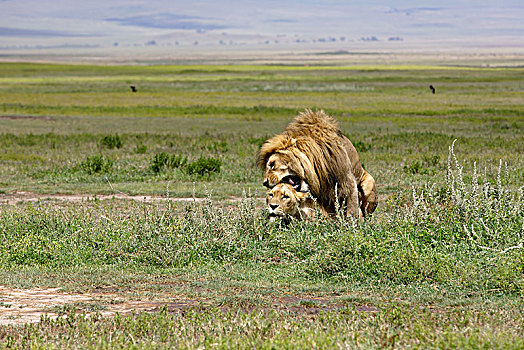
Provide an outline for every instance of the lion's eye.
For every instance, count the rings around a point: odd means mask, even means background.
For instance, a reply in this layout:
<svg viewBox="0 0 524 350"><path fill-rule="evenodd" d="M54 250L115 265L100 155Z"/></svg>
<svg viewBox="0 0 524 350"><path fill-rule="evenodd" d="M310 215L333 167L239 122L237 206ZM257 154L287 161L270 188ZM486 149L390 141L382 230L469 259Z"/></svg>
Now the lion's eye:
<svg viewBox="0 0 524 350"><path fill-rule="evenodd" d="M275 164L274 161L272 163L271 161L268 165L269 168L272 169L273 169Z"/></svg>
<svg viewBox="0 0 524 350"><path fill-rule="evenodd" d="M289 196L287 195L283 195L283 199L289 199Z"/></svg>
<svg viewBox="0 0 524 350"><path fill-rule="evenodd" d="M271 193L267 195L269 196L267 197L272 198L273 196L273 194Z"/></svg>

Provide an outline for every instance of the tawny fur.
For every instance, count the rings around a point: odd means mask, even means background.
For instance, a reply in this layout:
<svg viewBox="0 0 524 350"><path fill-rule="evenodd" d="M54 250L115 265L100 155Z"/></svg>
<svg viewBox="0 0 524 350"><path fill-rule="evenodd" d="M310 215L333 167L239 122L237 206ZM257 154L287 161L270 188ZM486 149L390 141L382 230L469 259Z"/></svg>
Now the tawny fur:
<svg viewBox="0 0 524 350"><path fill-rule="evenodd" d="M359 198L360 206L362 213L366 216L371 215L375 210L378 204L378 196L375 182L372 176L368 172L364 170L364 173L360 179L361 180L357 180L357 186L359 190Z"/></svg>
<svg viewBox="0 0 524 350"><path fill-rule="evenodd" d="M272 221L278 217L288 222L290 219L307 220L314 218L315 214L314 207L314 202L309 193L296 191L290 184L284 183L280 183L275 186L267 190L266 201L267 208L270 214L270 220Z"/></svg>
<svg viewBox="0 0 524 350"><path fill-rule="evenodd" d="M346 149L353 145L341 132L335 119L320 111L314 112L307 110L298 116L286 128L284 132L269 139L263 144L259 153L258 164L265 169L265 183L270 188L281 182L284 178L291 175L299 177L307 183L320 208L331 215L335 214L337 205L343 208L348 216L359 217L357 182L355 178L351 156L356 156L358 160L357 171L360 163L356 150L353 154Z"/></svg>
<svg viewBox="0 0 524 350"><path fill-rule="evenodd" d="M375 181L373 178L362 166L357 150L348 138L342 134L342 141L350 160L353 174L356 180L359 193L359 201L361 210L364 216L368 216L372 214L378 205L378 196Z"/></svg>

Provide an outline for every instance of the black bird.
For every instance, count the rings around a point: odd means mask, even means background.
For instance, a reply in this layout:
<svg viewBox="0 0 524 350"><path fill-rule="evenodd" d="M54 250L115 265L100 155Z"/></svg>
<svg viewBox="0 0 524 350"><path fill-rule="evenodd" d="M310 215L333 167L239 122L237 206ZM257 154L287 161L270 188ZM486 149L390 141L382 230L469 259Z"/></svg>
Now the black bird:
<svg viewBox="0 0 524 350"><path fill-rule="evenodd" d="M132 85L130 87L132 92L137 92L136 86Z"/></svg>
<svg viewBox="0 0 524 350"><path fill-rule="evenodd" d="M436 90L433 86L434 85L430 85L429 87L433 94L435 94Z"/></svg>

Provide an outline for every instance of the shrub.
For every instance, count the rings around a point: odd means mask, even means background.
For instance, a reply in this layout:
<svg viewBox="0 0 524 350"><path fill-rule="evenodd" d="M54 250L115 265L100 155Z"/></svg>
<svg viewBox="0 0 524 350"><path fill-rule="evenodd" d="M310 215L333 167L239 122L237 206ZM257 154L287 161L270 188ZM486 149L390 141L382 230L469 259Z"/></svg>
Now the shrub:
<svg viewBox="0 0 524 350"><path fill-rule="evenodd" d="M160 152L160 153L155 154L151 162L151 168L154 172L158 173L159 172L165 168L169 159L169 155L168 154L164 152Z"/></svg>
<svg viewBox="0 0 524 350"><path fill-rule="evenodd" d="M108 135L103 137L101 141L101 144L106 147L110 149L118 148L118 149L122 147L123 144L121 139L119 135L115 134L116 135Z"/></svg>
<svg viewBox="0 0 524 350"><path fill-rule="evenodd" d="M98 155L94 156L89 156L82 162L81 162L80 166L85 172L89 174L102 173L108 172L111 170L113 163L110 159L105 159L102 155Z"/></svg>
<svg viewBox="0 0 524 350"><path fill-rule="evenodd" d="M189 175L197 174L200 176L208 175L212 173L219 173L222 162L218 159L210 157L211 158L201 157L196 161L188 164L187 163L186 170Z"/></svg>

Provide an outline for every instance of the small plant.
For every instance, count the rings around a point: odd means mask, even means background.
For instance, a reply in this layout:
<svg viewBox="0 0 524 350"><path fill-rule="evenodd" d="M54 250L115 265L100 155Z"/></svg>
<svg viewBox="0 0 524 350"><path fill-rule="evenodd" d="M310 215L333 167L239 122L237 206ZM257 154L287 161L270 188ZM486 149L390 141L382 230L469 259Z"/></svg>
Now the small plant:
<svg viewBox="0 0 524 350"><path fill-rule="evenodd" d="M169 159L169 155L168 154L164 152L160 152L160 153L155 154L151 162L151 169L156 173L158 173L163 170L166 166Z"/></svg>
<svg viewBox="0 0 524 350"><path fill-rule="evenodd" d="M103 173L108 172L111 170L113 163L110 159L106 159L101 155L97 155L95 156L89 156L82 162L81 162L80 166L84 171L90 175L97 173Z"/></svg>
<svg viewBox="0 0 524 350"><path fill-rule="evenodd" d="M191 175L196 174L200 176L208 175L212 173L219 173L222 162L218 159L210 157L211 158L200 157L197 161L187 164L186 169L187 173Z"/></svg>
<svg viewBox="0 0 524 350"><path fill-rule="evenodd" d="M121 139L119 135L115 134L116 135L108 135L103 137L101 141L101 144L106 147L110 149L118 148L118 149L122 147L123 144Z"/></svg>
<svg viewBox="0 0 524 350"><path fill-rule="evenodd" d="M181 168L186 166L188 160L186 156L176 155L170 155L164 152L161 152L156 154L153 158L151 162L151 169L156 173L160 172L165 168L170 168L172 169L177 168Z"/></svg>
<svg viewBox="0 0 524 350"><path fill-rule="evenodd" d="M422 169L422 164L418 161L415 162L409 165L404 165L404 172L408 174L418 174Z"/></svg>

